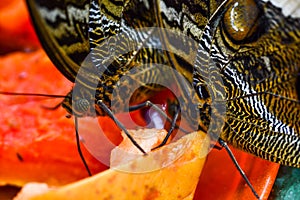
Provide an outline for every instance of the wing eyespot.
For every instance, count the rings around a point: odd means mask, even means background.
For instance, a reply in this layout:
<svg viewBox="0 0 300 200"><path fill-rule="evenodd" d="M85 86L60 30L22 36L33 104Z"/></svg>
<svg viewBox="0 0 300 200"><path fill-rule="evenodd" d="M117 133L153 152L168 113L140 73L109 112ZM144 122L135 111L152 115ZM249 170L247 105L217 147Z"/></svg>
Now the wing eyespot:
<svg viewBox="0 0 300 200"><path fill-rule="evenodd" d="M251 42L257 39L262 31L266 27L262 27L263 15L263 11L260 5L254 0L238 0L231 4L225 13L222 21L223 29L226 35L232 42L237 43L246 43Z"/></svg>

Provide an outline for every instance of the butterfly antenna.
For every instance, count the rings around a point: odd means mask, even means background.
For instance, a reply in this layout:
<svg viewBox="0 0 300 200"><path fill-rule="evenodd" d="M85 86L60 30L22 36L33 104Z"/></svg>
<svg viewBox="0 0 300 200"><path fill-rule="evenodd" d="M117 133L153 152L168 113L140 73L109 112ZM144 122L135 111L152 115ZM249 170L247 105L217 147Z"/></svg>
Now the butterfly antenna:
<svg viewBox="0 0 300 200"><path fill-rule="evenodd" d="M10 92L0 91L0 94L6 95L17 96L28 96L41 97L58 98L68 98L68 96L62 95L43 94L37 93L20 93ZM78 132L78 120L76 116L75 117L75 123L76 141L77 147L79 155L87 171L89 176L92 176L91 172L84 157L81 149L79 133ZM44 107L44 108L51 109L55 109L59 106L61 105L61 103L59 104L53 108Z"/></svg>
<svg viewBox="0 0 300 200"><path fill-rule="evenodd" d="M229 147L226 142L219 138L218 141L221 146L224 147L230 157L230 158L233 162L235 166L243 178L246 182L247 184L250 188L252 192L258 200L259 199L260 199L259 195L258 195L253 186L250 182L246 175L242 169L239 165L237 161Z"/></svg>
<svg viewBox="0 0 300 200"><path fill-rule="evenodd" d="M66 98L66 96L64 95L56 95L48 94L32 93L22 93L10 92L0 91L0 94L4 95L19 96L27 96L42 97L58 98Z"/></svg>

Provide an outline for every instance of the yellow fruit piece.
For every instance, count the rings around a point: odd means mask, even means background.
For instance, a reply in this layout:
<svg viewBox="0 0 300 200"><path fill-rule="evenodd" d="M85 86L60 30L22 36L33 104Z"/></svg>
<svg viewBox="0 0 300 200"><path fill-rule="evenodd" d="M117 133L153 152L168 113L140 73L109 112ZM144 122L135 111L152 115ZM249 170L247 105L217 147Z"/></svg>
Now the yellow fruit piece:
<svg viewBox="0 0 300 200"><path fill-rule="evenodd" d="M23 199L38 200L47 200L86 199L109 199L124 200L141 199L148 200L159 199L163 200L170 199L192 199L207 154L210 146L210 142L206 134L202 132L194 132L183 137L177 141L164 146L156 151L151 152L146 156L141 156L121 166L117 167L119 170L110 169L86 179L62 187L50 189L46 192L32 197L33 192L29 188L25 189L17 196L17 200ZM125 171L135 171L135 169L145 169L146 173L129 173ZM159 167L153 171L149 170L149 166ZM160 169L159 166L165 166Z"/></svg>

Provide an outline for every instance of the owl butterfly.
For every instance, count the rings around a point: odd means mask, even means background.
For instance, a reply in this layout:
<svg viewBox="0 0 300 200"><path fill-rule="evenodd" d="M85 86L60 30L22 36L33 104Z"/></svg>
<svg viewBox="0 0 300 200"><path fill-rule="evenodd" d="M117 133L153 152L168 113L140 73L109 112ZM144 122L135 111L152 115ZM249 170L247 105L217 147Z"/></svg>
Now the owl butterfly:
<svg viewBox="0 0 300 200"><path fill-rule="evenodd" d="M226 142L238 148L262 158L285 165L300 167L300 106L296 90L296 82L299 75L300 61L300 12L299 3L292 1L283 3L279 1L240 0L215 1L147 1L75 1L69 0L62 1L26 0L37 32L43 46L52 61L64 76L74 83L74 87L61 104L69 113L75 115L75 120L85 116L99 116L110 115L111 107L117 107L119 112L139 107L156 93L162 90L169 84L176 83L178 87L177 101L173 103L175 117L179 112L181 117L190 119L191 126L196 125L196 129L208 132L209 136L227 149ZM130 96L130 103L125 102L122 98L113 99L115 90L121 96L121 91ZM130 94L130 87L139 86L137 90ZM136 147L143 151L141 147L132 139ZM132 77L122 82L124 76ZM161 69L158 65L170 66Z"/></svg>

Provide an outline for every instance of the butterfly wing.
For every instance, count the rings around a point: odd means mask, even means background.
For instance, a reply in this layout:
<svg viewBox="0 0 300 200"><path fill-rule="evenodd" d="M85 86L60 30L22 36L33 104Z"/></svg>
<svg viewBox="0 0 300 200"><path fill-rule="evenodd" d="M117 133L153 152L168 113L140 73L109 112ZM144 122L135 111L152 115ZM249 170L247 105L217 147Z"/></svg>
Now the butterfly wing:
<svg viewBox="0 0 300 200"><path fill-rule="evenodd" d="M27 3L34 26L43 47L52 61L62 74L74 83L74 81L81 64L89 52L90 50L89 45L88 28L89 6L89 1L85 0L77 1L73 0L69 1L53 0L54 1L27 0Z"/></svg>
<svg viewBox="0 0 300 200"><path fill-rule="evenodd" d="M223 75L228 77L223 80L227 88L227 119L224 131L221 135L222 139L243 150L268 160L295 167L300 167L300 103L297 96L296 81L299 76L300 58L300 20L296 18L286 17L282 15L280 9L276 8L269 3L265 4L265 19L268 23L268 28L264 34L256 41L234 55L229 66L224 69Z"/></svg>

